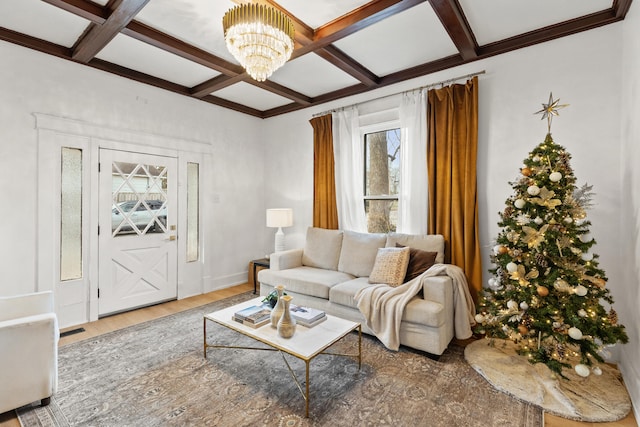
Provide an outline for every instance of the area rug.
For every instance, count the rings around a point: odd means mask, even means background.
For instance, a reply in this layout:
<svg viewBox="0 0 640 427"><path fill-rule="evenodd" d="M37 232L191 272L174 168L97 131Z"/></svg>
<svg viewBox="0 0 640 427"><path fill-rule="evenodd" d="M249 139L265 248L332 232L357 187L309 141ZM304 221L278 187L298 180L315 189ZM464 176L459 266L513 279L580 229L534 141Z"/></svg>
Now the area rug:
<svg viewBox="0 0 640 427"><path fill-rule="evenodd" d="M532 364L516 353L515 346L511 341L495 340L493 345L489 345L491 340L483 338L466 346L465 357L472 367L482 375L496 388L517 398L542 407L546 412L566 418L586 422L612 422L625 418L631 410L631 400L621 378L620 372L611 365L601 364L602 375L592 374L585 378L578 376L572 369L564 369L563 373L568 379L561 379L542 363Z"/></svg>
<svg viewBox="0 0 640 427"><path fill-rule="evenodd" d="M253 295L249 293L61 347L59 354L59 388L48 407L26 407L18 410L22 426L323 426L429 426L433 427L470 426L508 426L541 427L543 423L542 411L536 406L522 402L496 390L464 360L463 348L452 344L436 362L422 353L403 348L399 352L389 351L373 337L363 335L363 363L359 371L356 358L320 355L311 362L310 383L310 417L304 418L305 403L281 356L275 352L234 349L209 349L207 359L203 357L202 315L249 298ZM254 340L210 322L207 328L209 340L239 346L255 346ZM352 333L330 348L334 352L353 353L357 348L357 333ZM287 358L294 371L304 380L304 363L294 358Z"/></svg>

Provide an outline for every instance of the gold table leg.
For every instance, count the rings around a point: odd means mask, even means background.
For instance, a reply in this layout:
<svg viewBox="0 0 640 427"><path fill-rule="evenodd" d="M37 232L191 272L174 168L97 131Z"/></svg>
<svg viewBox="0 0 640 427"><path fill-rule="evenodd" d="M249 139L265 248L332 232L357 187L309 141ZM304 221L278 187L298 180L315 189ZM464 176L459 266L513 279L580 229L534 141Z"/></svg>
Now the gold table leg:
<svg viewBox="0 0 640 427"><path fill-rule="evenodd" d="M308 418L309 416L309 404L310 396L309 391L310 387L309 380L310 377L309 372L310 365L310 361L309 359L306 363L306 404L305 417Z"/></svg>

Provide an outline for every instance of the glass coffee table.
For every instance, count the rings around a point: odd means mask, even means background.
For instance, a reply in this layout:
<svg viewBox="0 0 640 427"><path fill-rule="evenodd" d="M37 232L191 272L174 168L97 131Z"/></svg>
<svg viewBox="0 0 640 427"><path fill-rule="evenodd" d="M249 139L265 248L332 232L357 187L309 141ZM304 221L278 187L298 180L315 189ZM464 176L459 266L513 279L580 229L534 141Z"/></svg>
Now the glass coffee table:
<svg viewBox="0 0 640 427"><path fill-rule="evenodd" d="M309 374L310 363L317 355L324 354L342 356L357 357L359 370L361 368L362 356L362 329L360 323L350 321L333 316L327 314L327 320L311 328L308 328L298 325L292 338L284 338L279 336L276 329L272 328L269 323L261 327L255 329L240 323L232 319L234 313L244 308L254 305L260 305L263 298L259 297L215 312L204 315L203 323L204 343L204 357L207 358L207 349L212 348L231 348L252 350L277 351L281 353L282 357L305 401L305 416L309 417L309 404L310 400L309 387L310 383ZM211 321L265 344L271 348L234 346L219 344L212 344L207 342L207 321ZM349 354L326 352L328 348L351 332L358 330L358 354ZM304 361L306 368L306 379L303 392L303 387L285 357L285 353Z"/></svg>

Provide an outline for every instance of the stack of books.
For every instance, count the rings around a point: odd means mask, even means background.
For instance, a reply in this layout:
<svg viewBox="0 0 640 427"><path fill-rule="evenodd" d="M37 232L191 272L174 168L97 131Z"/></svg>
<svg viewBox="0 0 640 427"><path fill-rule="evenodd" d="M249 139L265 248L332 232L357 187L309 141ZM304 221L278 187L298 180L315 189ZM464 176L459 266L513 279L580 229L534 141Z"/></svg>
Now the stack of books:
<svg viewBox="0 0 640 427"><path fill-rule="evenodd" d="M291 314L299 325L304 326L310 328L324 321L327 317L324 311L312 308L299 306L291 304L290 309Z"/></svg>
<svg viewBox="0 0 640 427"><path fill-rule="evenodd" d="M233 320L253 328L257 328L262 326L270 322L270 317L271 311L268 307L261 305L254 305L236 312L233 316Z"/></svg>

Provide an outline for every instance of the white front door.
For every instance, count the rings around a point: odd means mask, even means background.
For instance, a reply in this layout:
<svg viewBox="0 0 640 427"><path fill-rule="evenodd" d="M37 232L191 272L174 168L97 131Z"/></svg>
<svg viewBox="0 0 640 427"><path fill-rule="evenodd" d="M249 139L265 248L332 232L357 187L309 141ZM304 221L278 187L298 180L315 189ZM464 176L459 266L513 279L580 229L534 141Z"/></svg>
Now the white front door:
<svg viewBox="0 0 640 427"><path fill-rule="evenodd" d="M104 149L100 149L99 207L99 298L98 303L100 316L114 313L177 298L177 162L176 158Z"/></svg>

